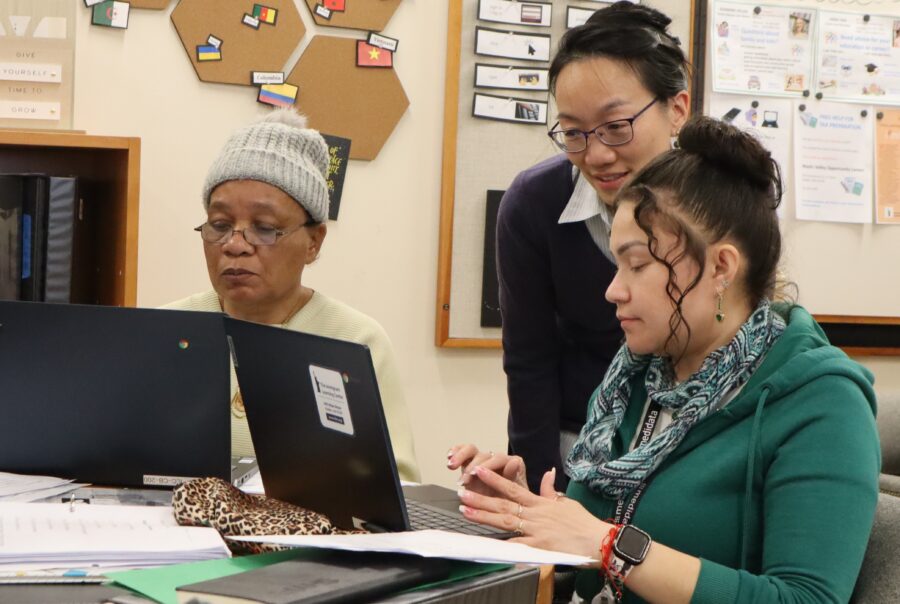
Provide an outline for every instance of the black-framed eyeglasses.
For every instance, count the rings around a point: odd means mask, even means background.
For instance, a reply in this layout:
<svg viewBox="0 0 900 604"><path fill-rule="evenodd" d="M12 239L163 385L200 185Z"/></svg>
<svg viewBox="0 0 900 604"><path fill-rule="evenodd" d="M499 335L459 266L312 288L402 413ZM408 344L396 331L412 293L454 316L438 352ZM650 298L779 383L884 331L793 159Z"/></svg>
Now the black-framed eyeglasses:
<svg viewBox="0 0 900 604"><path fill-rule="evenodd" d="M634 135L633 122L658 101L660 97L656 97L634 115L629 118L618 119L603 123L588 131L573 128L565 129L555 129L560 125L558 121L547 134L559 148L565 152L574 153L580 152L586 149L589 136L593 134L604 144L608 146L621 146L633 140Z"/></svg>
<svg viewBox="0 0 900 604"><path fill-rule="evenodd" d="M240 233L248 244L255 246L270 246L276 244L280 239L297 231L304 227L318 224L314 220L310 220L293 229L287 230L280 230L270 226L262 225L253 225L240 229L235 229L232 224L224 222L206 222L193 229L200 233L203 240L213 244L224 244L231 240L235 233Z"/></svg>

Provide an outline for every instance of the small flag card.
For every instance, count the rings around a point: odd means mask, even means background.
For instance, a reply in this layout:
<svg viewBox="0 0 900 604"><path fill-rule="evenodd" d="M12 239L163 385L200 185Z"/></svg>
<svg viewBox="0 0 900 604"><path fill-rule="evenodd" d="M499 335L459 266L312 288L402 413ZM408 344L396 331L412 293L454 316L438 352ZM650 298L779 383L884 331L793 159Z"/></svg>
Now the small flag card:
<svg viewBox="0 0 900 604"><path fill-rule="evenodd" d="M357 40L357 66L364 67L369 67L390 68L393 64L393 53L387 50L369 44L365 41Z"/></svg>
<svg viewBox="0 0 900 604"><path fill-rule="evenodd" d="M258 98L258 102L278 107L290 107L295 103L298 92L298 87L290 84L267 84L260 87Z"/></svg>
<svg viewBox="0 0 900 604"><path fill-rule="evenodd" d="M199 62L221 61L222 58L220 49L212 45L199 45L196 47L198 63Z"/></svg>
<svg viewBox="0 0 900 604"><path fill-rule="evenodd" d="M130 6L129 2L124 2L107 0L93 6L92 19L91 23L95 25L124 29L128 28L128 22Z"/></svg>
<svg viewBox="0 0 900 604"><path fill-rule="evenodd" d="M262 23L274 25L277 17L277 11L276 9L259 4L254 4L252 14L253 17L258 19Z"/></svg>
<svg viewBox="0 0 900 604"><path fill-rule="evenodd" d="M255 29L259 29L260 25L260 20L257 18L249 14L244 14L242 19L242 23L250 27Z"/></svg>
<svg viewBox="0 0 900 604"><path fill-rule="evenodd" d="M323 0L324 7L332 11L337 12L341 12L345 11L345 7L346 3L345 0Z"/></svg>
<svg viewBox="0 0 900 604"><path fill-rule="evenodd" d="M321 4L317 4L315 8L315 14L327 20L331 20L332 11L327 8Z"/></svg>

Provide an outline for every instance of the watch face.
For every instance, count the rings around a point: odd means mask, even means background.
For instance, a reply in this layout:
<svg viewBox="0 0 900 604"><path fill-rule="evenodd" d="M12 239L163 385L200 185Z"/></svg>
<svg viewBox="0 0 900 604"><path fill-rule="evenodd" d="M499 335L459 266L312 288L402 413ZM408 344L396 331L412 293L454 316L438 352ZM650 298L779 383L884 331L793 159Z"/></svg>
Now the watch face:
<svg viewBox="0 0 900 604"><path fill-rule="evenodd" d="M621 528L616 540L614 548L618 556L632 564L640 564L646 555L652 540L647 533L630 525L626 525Z"/></svg>

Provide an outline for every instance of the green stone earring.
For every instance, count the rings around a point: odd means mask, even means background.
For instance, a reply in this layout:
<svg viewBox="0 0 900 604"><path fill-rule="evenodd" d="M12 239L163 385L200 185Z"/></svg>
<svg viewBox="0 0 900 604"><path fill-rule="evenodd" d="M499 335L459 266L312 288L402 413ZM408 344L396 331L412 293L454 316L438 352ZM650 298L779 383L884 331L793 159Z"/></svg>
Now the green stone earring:
<svg viewBox="0 0 900 604"><path fill-rule="evenodd" d="M728 280L723 280L720 287L717 290L717 296L716 313L715 317L718 322L723 322L726 316L723 308L724 302L724 293L729 284Z"/></svg>

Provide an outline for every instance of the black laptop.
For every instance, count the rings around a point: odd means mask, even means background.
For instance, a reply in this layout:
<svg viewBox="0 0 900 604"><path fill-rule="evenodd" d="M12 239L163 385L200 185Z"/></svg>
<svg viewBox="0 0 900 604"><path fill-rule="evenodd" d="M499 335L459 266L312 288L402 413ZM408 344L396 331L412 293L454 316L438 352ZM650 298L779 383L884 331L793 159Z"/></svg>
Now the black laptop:
<svg viewBox="0 0 900 604"><path fill-rule="evenodd" d="M467 521L458 510L459 501L455 491L434 485L401 488L369 349L363 345L228 318L224 319L265 494L324 514L342 528L364 527L370 530L399 531L435 528L491 537L510 537L508 533Z"/></svg>
<svg viewBox="0 0 900 604"><path fill-rule="evenodd" d="M2 301L0 312L0 471L59 476L109 486L171 486L187 478L210 476L230 479L231 467L228 355L222 314L215 313Z"/></svg>

